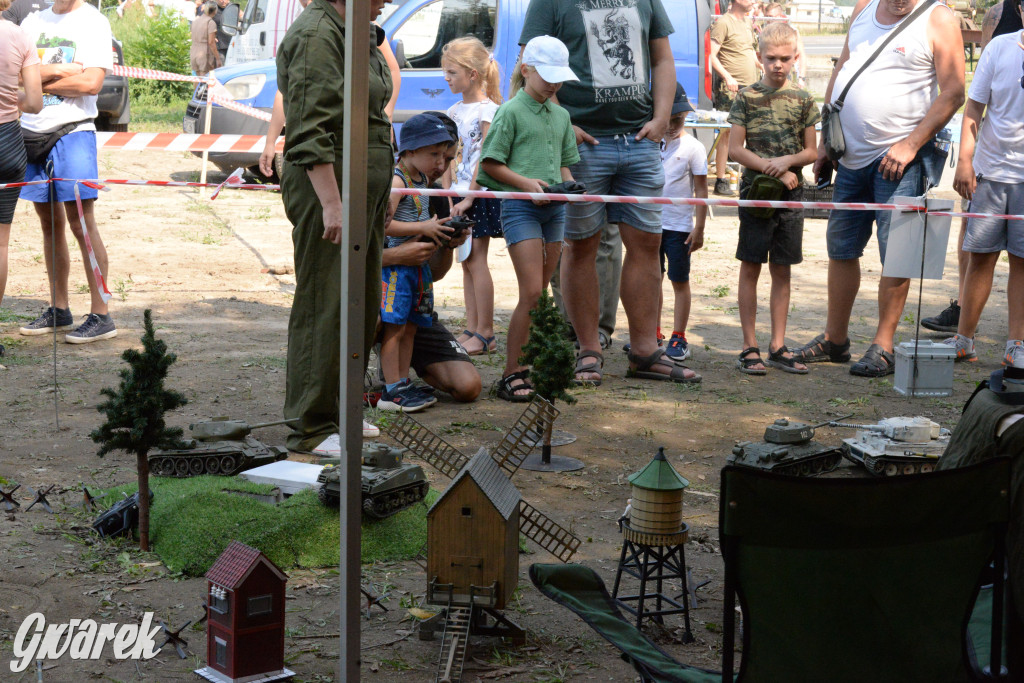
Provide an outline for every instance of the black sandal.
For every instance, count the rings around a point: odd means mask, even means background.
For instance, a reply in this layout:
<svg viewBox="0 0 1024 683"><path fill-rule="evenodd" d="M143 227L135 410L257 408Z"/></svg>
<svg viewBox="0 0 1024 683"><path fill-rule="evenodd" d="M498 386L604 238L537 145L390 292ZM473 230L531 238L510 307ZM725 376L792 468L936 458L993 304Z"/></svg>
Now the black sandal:
<svg viewBox="0 0 1024 683"><path fill-rule="evenodd" d="M778 369L788 373L803 375L810 371L805 366L802 370L795 365L800 362L794 354L788 357L784 354L791 353L785 344L774 351L770 351L768 359L764 364L766 367L770 367Z"/></svg>
<svg viewBox="0 0 1024 683"><path fill-rule="evenodd" d="M767 375L767 368L756 369L752 366L759 365L765 366L760 354L760 347L749 347L740 352L737 362L737 367L741 373L752 375Z"/></svg>
<svg viewBox="0 0 1024 683"><path fill-rule="evenodd" d="M529 372L528 368L508 374L502 377L497 386L497 396L503 400L514 403L521 402L528 402L532 400L534 393L534 386L528 381ZM525 389L529 390L530 394L516 394L515 392L520 391Z"/></svg>
<svg viewBox="0 0 1024 683"><path fill-rule="evenodd" d="M841 345L825 338L825 334L820 334L807 344L793 351L796 361L804 364L821 362L844 363L851 359L849 338Z"/></svg>
<svg viewBox="0 0 1024 683"><path fill-rule="evenodd" d="M872 344L862 358L850 368L850 375L869 377L883 377L894 373L895 365L895 359L893 354L886 351L878 344Z"/></svg>

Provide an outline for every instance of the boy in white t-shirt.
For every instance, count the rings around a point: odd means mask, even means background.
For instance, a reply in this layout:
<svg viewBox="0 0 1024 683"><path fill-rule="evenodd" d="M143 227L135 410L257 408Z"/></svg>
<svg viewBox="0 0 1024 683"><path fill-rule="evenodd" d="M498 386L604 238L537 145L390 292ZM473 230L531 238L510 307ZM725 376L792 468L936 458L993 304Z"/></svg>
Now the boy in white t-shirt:
<svg viewBox="0 0 1024 683"><path fill-rule="evenodd" d="M970 211L975 213L1024 215L1024 78L1021 65L1024 60L1024 30L993 37L983 52L970 87L963 122L954 189L970 202ZM970 256L962 287L961 311L956 334L944 342L956 349L956 361L977 361L974 338L979 320L990 293L995 266L1002 251L1006 250L1009 262L1008 299L1008 335L1003 357L1004 366L1024 369L1024 300L1020 295L1024 285L1024 222L992 217L969 218L963 241L963 249ZM1020 11L1017 4L1008 11ZM984 125L977 133L984 113Z"/></svg>
<svg viewBox="0 0 1024 683"><path fill-rule="evenodd" d="M92 180L98 176L95 118L97 114L97 98L105 76L113 67L111 30L108 20L96 9L82 0L56 0L51 7L26 17L21 26L38 49L41 61L40 74L44 96L42 112L21 116L21 127L26 138L53 132L62 133L44 159L29 160L26 172L26 182L47 178L47 166L52 164L52 177ZM109 315L103 278L109 278L107 254L96 224L93 205L98 194L95 188L79 185L82 204L81 218L76 204L75 183L60 181L51 186L57 200L65 205L65 211L52 212L49 205L51 185L34 185L22 188L20 198L33 202L41 224L44 246L44 260L50 280L53 284L52 303L39 318L20 329L23 335L41 335L75 327L69 305L68 283L70 263L64 220L65 213L79 242L91 295L90 313L79 326L64 337L68 343L83 344L117 336L117 330ZM96 263L91 265L80 223L83 218Z"/></svg>
<svg viewBox="0 0 1024 683"><path fill-rule="evenodd" d="M707 210L706 206L674 205L664 207L662 215L663 228L660 254L663 275L666 271L675 295L673 331L666 349L666 355L677 360L684 360L692 355L685 334L691 303L691 293L689 281L690 255L702 247ZM681 85L677 83L676 94L662 152L665 180L663 197L692 197L707 198L707 176L708 168L705 148L701 143L687 133L683 127L686 113L693 110Z"/></svg>

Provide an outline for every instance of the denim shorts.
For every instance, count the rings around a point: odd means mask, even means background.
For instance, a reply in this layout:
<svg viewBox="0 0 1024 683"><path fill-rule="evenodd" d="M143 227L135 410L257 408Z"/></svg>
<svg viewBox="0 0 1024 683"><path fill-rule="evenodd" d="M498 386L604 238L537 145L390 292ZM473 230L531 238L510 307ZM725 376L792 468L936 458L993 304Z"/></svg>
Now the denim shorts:
<svg viewBox="0 0 1024 683"><path fill-rule="evenodd" d="M501 201L501 226L507 245L512 245L528 239L543 239L545 243L561 242L564 236L566 209L564 203L555 202L539 206L528 200L505 199Z"/></svg>
<svg viewBox="0 0 1024 683"><path fill-rule="evenodd" d="M690 269L690 259L689 246L686 242L692 233L672 230L663 230L661 238L660 255L661 259L662 273L667 272L669 281L680 283L689 281Z"/></svg>
<svg viewBox="0 0 1024 683"><path fill-rule="evenodd" d="M401 325L413 323L420 327L430 327L433 323L433 293L431 271L427 263L420 266L394 265L382 267L382 290L380 314L383 323Z"/></svg>
<svg viewBox="0 0 1024 683"><path fill-rule="evenodd" d="M833 202L892 203L894 196L913 197L923 195L925 176L920 155L907 166L901 179L897 181L884 179L879 169L882 157L863 168L854 170L840 164L835 181ZM881 259L884 264L891 215L890 211L866 211L832 210L827 227L827 249L829 258L835 260L857 259L861 257L872 233L872 222L876 223L879 250Z"/></svg>
<svg viewBox="0 0 1024 683"><path fill-rule="evenodd" d="M993 217L969 218L963 242L963 251L975 253L991 253L1005 250L1017 257L1024 258L1024 221L1011 221ZM999 182L980 178L970 204L970 212L1019 215L1024 213L1024 184Z"/></svg>
<svg viewBox="0 0 1024 683"><path fill-rule="evenodd" d="M82 179L96 179L98 174L96 132L89 130L69 133L60 138L46 158L53 163L53 177ZM22 188L20 198L31 202L44 203L50 200L50 190L48 185L30 185ZM56 182L56 200L63 202L75 200L74 183L68 182ZM24 181L42 180L47 178L45 166L28 162ZM85 185L79 185L81 199L95 199L98 195L98 191Z"/></svg>
<svg viewBox="0 0 1024 683"><path fill-rule="evenodd" d="M582 142L578 147L581 160L570 169L575 180L585 184L588 194L661 197L664 185L664 173L659 144L646 138L636 142L634 134L608 136L597 136L598 146ZM605 223L624 223L645 232L661 233L661 206L653 204L608 204L593 202L574 202L569 205L566 232L567 240L583 240L599 232Z"/></svg>

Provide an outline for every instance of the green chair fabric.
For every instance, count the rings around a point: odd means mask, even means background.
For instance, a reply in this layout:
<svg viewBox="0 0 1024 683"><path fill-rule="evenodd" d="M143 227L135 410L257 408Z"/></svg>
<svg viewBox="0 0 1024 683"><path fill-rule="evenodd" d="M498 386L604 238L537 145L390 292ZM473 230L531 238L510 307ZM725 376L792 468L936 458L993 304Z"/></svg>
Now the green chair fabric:
<svg viewBox="0 0 1024 683"><path fill-rule="evenodd" d="M681 664L652 643L635 625L625 619L609 594L603 582L592 569L576 564L533 564L528 571L531 581L546 596L573 611L604 638L623 652L623 658L635 668L644 680L660 683L713 683L722 681L721 674Z"/></svg>
<svg viewBox="0 0 1024 683"><path fill-rule="evenodd" d="M882 479L814 479L787 477L747 468L727 467L722 471L720 529L726 584L723 678L732 678L734 641L734 600L738 597L743 615L743 654L738 681L944 683L977 680L967 649L966 631L984 571L993 558L1002 567L1002 548L1009 511L1010 463L1004 458L956 470ZM1002 605L1002 573L996 585L996 603ZM995 642L1001 642L1001 633L993 631Z"/></svg>

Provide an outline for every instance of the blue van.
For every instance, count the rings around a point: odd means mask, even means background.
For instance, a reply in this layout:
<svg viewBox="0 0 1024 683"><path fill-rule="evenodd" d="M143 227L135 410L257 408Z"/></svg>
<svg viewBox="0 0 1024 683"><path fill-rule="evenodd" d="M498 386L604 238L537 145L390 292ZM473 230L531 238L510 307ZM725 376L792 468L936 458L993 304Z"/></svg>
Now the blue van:
<svg viewBox="0 0 1024 683"><path fill-rule="evenodd" d="M385 7L391 11L381 23L402 70L401 89L394 116L396 128L413 115L426 110L445 110L458 100L458 96L450 92L440 70L442 47L453 39L465 35L475 35L491 50L501 69L503 94L507 94L509 78L519 54L518 42L529 0L405 0ZM705 82L707 78L707 32L713 16L707 0L662 0L675 29L670 38L678 79L688 93L699 93L700 108L710 108ZM213 73L236 101L269 112L277 90L275 61L271 58L221 67ZM267 128L266 122L214 105L211 114L210 133L265 135ZM185 133L205 133L206 84L200 84L194 91L183 121ZM258 154L227 152L208 155L211 161L226 173L242 166L257 174ZM246 28L244 21L237 29L243 35Z"/></svg>

